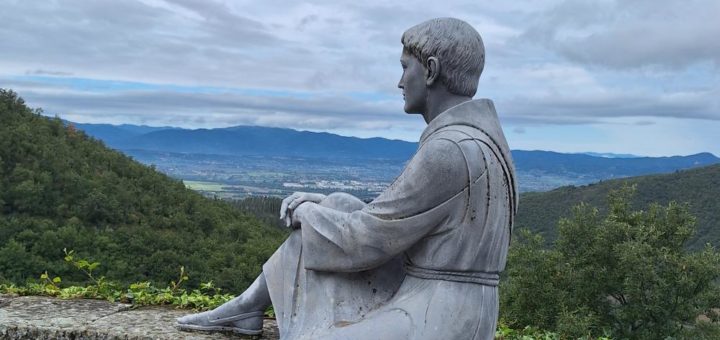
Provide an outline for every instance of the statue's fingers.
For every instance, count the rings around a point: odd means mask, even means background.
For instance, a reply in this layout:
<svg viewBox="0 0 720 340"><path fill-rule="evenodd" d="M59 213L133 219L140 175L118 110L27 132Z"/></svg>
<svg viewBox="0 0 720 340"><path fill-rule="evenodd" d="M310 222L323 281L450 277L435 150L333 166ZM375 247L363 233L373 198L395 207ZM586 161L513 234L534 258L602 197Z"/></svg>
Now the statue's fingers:
<svg viewBox="0 0 720 340"><path fill-rule="evenodd" d="M298 193L297 192L290 195L284 199L283 200L281 204L280 213L280 219L284 219L287 215L287 212L288 204L293 201Z"/></svg>
<svg viewBox="0 0 720 340"><path fill-rule="evenodd" d="M281 202L280 213L280 219L284 219L286 215L286 211L288 203L288 198L286 198Z"/></svg>
<svg viewBox="0 0 720 340"><path fill-rule="evenodd" d="M302 203L308 201L309 201L308 196L307 194L303 194L301 195L291 202L289 203L288 208L288 209L293 210Z"/></svg>
<svg viewBox="0 0 720 340"><path fill-rule="evenodd" d="M288 216L286 216L285 219L285 223L286 227L290 227L291 225L291 218Z"/></svg>

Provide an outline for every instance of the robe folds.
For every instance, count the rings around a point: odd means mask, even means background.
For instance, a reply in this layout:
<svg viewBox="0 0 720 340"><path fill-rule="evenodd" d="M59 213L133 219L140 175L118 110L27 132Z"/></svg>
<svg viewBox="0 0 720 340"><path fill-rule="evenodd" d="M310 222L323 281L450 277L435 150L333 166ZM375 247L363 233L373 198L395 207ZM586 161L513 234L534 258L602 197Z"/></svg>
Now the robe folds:
<svg viewBox="0 0 720 340"><path fill-rule="evenodd" d="M462 103L447 110L431 121L421 136L417 151L394 182L372 202L366 204L347 194L332 194L319 203L303 203L294 211L301 224L263 267L282 339L493 339L498 311L498 282L500 272L504 269L518 197L510 151L491 100L481 99Z"/></svg>

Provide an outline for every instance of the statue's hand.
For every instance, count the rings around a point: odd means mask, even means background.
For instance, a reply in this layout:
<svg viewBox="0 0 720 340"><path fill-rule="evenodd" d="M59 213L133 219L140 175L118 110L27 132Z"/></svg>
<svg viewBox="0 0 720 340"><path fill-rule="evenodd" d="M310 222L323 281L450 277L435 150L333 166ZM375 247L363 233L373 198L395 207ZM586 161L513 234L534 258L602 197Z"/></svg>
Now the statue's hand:
<svg viewBox="0 0 720 340"><path fill-rule="evenodd" d="M319 203L327 196L322 194L316 193L312 193L296 192L283 200L280 211L280 219L284 220L287 227L299 227L299 221L294 221L292 217L293 217L293 210L303 203L308 202Z"/></svg>

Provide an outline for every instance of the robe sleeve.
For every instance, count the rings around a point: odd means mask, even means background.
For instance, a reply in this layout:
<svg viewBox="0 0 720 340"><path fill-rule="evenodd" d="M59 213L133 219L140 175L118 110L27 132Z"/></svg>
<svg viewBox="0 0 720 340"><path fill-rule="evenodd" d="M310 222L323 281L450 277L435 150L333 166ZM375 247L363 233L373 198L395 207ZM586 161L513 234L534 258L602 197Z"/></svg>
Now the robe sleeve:
<svg viewBox="0 0 720 340"><path fill-rule="evenodd" d="M339 272L355 272L377 267L411 247L439 226L448 218L452 208L451 200L465 192L468 182L467 165L461 150L455 142L445 139L432 139L422 145L395 181L376 199L359 210L351 212L343 212L313 203L303 203L295 210L295 216L301 223L303 248L302 254L306 269Z"/></svg>

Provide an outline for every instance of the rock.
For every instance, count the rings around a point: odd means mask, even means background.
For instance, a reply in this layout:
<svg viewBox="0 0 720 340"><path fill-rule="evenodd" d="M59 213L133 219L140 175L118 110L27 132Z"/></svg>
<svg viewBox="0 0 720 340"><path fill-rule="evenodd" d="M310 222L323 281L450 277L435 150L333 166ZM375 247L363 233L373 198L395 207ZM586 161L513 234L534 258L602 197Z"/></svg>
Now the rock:
<svg viewBox="0 0 720 340"><path fill-rule="evenodd" d="M232 334L220 333L184 332L175 329L175 319L190 312L186 310L180 310L169 307L142 307L134 309L129 305L98 300L80 299L67 300L45 297L20 297L0 295L0 340L39 339L198 339L244 339L273 340L280 339L275 319L265 319L263 336L241 336Z"/></svg>

